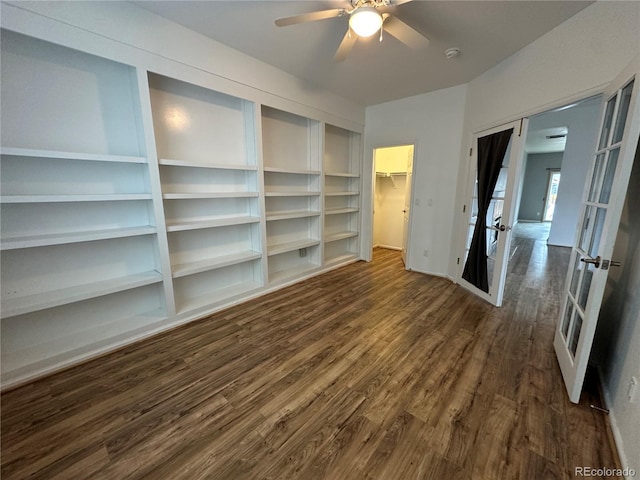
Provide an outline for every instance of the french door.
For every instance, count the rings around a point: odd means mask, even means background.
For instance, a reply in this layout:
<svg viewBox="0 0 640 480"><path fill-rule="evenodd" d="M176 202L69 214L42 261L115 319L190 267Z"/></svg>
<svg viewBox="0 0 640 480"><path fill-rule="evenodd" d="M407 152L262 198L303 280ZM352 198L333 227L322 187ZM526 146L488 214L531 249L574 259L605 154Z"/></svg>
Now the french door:
<svg viewBox="0 0 640 480"><path fill-rule="evenodd" d="M605 92L603 100L601 127L584 194L579 226L573 248L563 296L563 303L554 339L554 346L570 400L578 404L599 315L609 268L614 268L618 264L611 259L626 192L640 133L640 100L638 93L640 81L637 77L640 70L640 57L637 57L610 85Z"/></svg>
<svg viewBox="0 0 640 480"><path fill-rule="evenodd" d="M458 283L475 294L496 306L501 306L503 297L513 221L515 215L514 188L516 181L520 174L528 119L523 119L475 134L471 154L467 200L465 207L467 236ZM513 131L503 157L497 181L493 189L486 216L479 212L478 163L479 146L482 147L482 140L509 130ZM477 223L486 237L486 250L480 255L486 255L488 288L484 289L477 284L465 279L463 272L469 260L469 253Z"/></svg>

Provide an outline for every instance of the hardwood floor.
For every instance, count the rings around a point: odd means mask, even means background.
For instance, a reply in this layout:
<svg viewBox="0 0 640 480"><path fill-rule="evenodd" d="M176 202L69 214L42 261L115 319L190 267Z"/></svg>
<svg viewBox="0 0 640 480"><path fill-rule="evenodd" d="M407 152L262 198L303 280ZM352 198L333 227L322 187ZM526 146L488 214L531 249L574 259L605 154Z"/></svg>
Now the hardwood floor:
<svg viewBox="0 0 640 480"><path fill-rule="evenodd" d="M444 279L404 271L398 252L376 249L374 263L360 262L225 311L2 395L2 478L91 479L381 479L572 479L575 466L617 467L617 461L608 437L604 414L588 406L599 401L589 393L577 407L568 402L551 344L568 251L521 237L510 268L506 306L498 310Z"/></svg>

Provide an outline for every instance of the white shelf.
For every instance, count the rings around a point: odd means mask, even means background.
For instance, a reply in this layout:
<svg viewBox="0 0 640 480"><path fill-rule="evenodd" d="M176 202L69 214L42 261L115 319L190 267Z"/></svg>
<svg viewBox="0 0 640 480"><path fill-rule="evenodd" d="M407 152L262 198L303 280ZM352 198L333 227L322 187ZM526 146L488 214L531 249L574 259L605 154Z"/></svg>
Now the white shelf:
<svg viewBox="0 0 640 480"><path fill-rule="evenodd" d="M284 281L307 274L319 269L319 266L314 264L307 263L291 268L276 272L269 273L269 282L272 283L284 282Z"/></svg>
<svg viewBox="0 0 640 480"><path fill-rule="evenodd" d="M8 250L66 244L128 237L155 234L157 229L153 226L148 225L144 226L110 229L75 232L57 233L37 235L8 236L0 239L0 250Z"/></svg>
<svg viewBox="0 0 640 480"><path fill-rule="evenodd" d="M325 196L350 196L359 195L359 192L351 191L341 191L339 192L325 192Z"/></svg>
<svg viewBox="0 0 640 480"><path fill-rule="evenodd" d="M172 232L199 229L220 227L252 223L256 223L260 221L260 217L246 216L236 216L238 217L207 218L188 220L183 220L167 222L167 231Z"/></svg>
<svg viewBox="0 0 640 480"><path fill-rule="evenodd" d="M270 191L265 193L265 196L270 197L285 197L306 196L319 196L321 192L313 191Z"/></svg>
<svg viewBox="0 0 640 480"><path fill-rule="evenodd" d="M68 335L31 346L7 354L3 352L2 361L7 372L6 377L19 377L21 370L32 371L42 370L46 371L53 370L72 364L103 348L116 345L139 333L155 328L160 324L168 320L165 311L160 308L114 321L91 328L76 331Z"/></svg>
<svg viewBox="0 0 640 480"><path fill-rule="evenodd" d="M184 298L179 303L178 314L183 314L217 304L230 299L243 296L250 292L262 287L262 285L254 281L248 281L240 284L236 284L222 289L212 291L205 294L190 298Z"/></svg>
<svg viewBox="0 0 640 480"><path fill-rule="evenodd" d="M197 193L167 193L163 194L163 199L204 199L227 198L251 198L258 197L258 192L199 192Z"/></svg>
<svg viewBox="0 0 640 480"><path fill-rule="evenodd" d="M268 213L267 211L266 218L267 221L272 221L289 219L309 217L315 216L319 216L320 212L316 211L302 210L292 210L290 211L285 211L274 213Z"/></svg>
<svg viewBox="0 0 640 480"><path fill-rule="evenodd" d="M345 214L350 213L358 212L360 208L354 207L347 207L343 208L338 208L326 209L325 211L325 215Z"/></svg>
<svg viewBox="0 0 640 480"><path fill-rule="evenodd" d="M133 156L111 155L83 153L48 150L33 149L12 147L0 147L0 155L37 158L62 159L88 161L108 162L131 163L147 163L146 157Z"/></svg>
<svg viewBox="0 0 640 480"><path fill-rule="evenodd" d="M197 261L174 265L172 274L173 278L178 278L184 276L203 272L211 270L225 267L258 259L262 256L259 252L249 250L245 251Z"/></svg>
<svg viewBox="0 0 640 480"><path fill-rule="evenodd" d="M4 195L0 196L0 203L7 204L42 203L80 202L120 201L143 200L152 200L151 194L143 193L141 194L100 194L94 195L90 194L76 195Z"/></svg>
<svg viewBox="0 0 640 480"><path fill-rule="evenodd" d="M359 174L343 172L325 172L325 176L340 177L355 178L359 178Z"/></svg>
<svg viewBox="0 0 640 480"><path fill-rule="evenodd" d="M234 170L239 170L254 171L258 168L254 165L245 165L223 164L207 164L199 162L187 161L183 160L167 159L159 159L159 164L161 165L198 168L219 169Z"/></svg>
<svg viewBox="0 0 640 480"><path fill-rule="evenodd" d="M289 174L306 175L320 175L321 172L318 170L314 170L292 169L272 167L264 167L264 172L279 173Z"/></svg>
<svg viewBox="0 0 640 480"><path fill-rule="evenodd" d="M310 239L304 239L291 242L287 242L278 244L274 244L267 247L268 252L268 256L276 255L304 248L315 246L320 244L320 240Z"/></svg>
<svg viewBox="0 0 640 480"><path fill-rule="evenodd" d="M161 282L163 276L156 271L152 271L123 277L86 284L35 294L19 297L8 298L3 301L2 316L4 318L37 311L93 298Z"/></svg>
<svg viewBox="0 0 640 480"><path fill-rule="evenodd" d="M346 253L326 259L325 266L340 264L344 262L360 259L356 253L348 252L344 252Z"/></svg>
<svg viewBox="0 0 640 480"><path fill-rule="evenodd" d="M358 236L359 233L355 231L347 231L343 232L340 232L332 234L325 235L324 240L326 242L331 242L345 239L353 237Z"/></svg>

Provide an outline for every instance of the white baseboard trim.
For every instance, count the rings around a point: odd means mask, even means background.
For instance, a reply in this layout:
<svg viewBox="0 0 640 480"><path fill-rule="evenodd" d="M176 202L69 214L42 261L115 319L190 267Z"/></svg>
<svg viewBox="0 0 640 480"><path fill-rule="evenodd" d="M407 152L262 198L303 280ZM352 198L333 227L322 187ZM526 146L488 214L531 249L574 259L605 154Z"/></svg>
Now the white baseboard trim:
<svg viewBox="0 0 640 480"><path fill-rule="evenodd" d="M621 464L623 470L627 470L630 469L628 460L624 450L624 443L621 436L614 410L612 408L612 402L610 398L609 393L604 384L602 372L599 365L596 370L598 375L598 380L603 397L604 407L609 411L608 416L609 424L614 440L615 445ZM625 480L632 480L632 476L625 476Z"/></svg>
<svg viewBox="0 0 640 480"><path fill-rule="evenodd" d="M391 250L402 251L402 248L400 247L393 246L381 244L377 244L374 248L376 247L379 248L389 249Z"/></svg>

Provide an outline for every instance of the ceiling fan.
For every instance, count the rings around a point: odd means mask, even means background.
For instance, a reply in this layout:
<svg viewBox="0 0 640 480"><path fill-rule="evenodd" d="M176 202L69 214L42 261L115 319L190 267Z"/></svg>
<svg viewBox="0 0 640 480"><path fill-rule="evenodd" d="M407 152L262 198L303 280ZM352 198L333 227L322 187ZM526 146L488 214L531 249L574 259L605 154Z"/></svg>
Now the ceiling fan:
<svg viewBox="0 0 640 480"><path fill-rule="evenodd" d="M349 25L346 33L338 48L334 57L334 61L339 62L344 60L348 55L359 37L370 37L379 31L382 42L384 31L407 45L415 49L425 48L430 41L426 37L390 13L390 8L406 3L412 0L349 0L348 5L343 8L333 9L313 12L277 19L274 24L280 27L340 17L349 17Z"/></svg>

